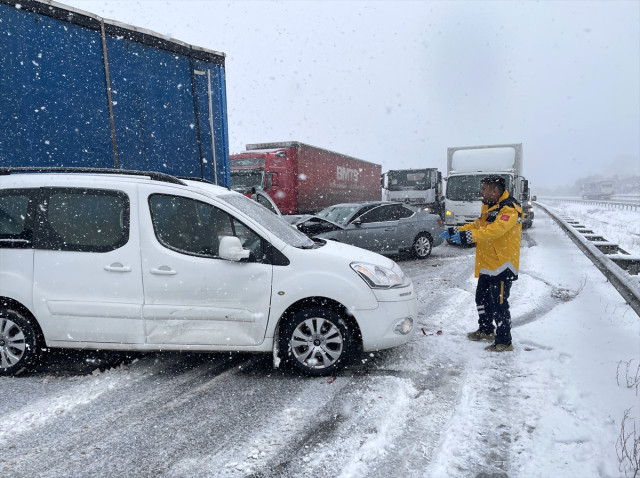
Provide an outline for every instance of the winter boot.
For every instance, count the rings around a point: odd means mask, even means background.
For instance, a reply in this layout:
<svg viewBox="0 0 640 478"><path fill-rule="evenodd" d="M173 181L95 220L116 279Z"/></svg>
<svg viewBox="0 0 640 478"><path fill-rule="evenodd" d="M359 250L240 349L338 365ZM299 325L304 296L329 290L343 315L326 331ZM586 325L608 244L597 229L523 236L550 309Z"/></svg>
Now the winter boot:
<svg viewBox="0 0 640 478"><path fill-rule="evenodd" d="M486 334L480 330L476 330L478 331L472 332L467 334L468 339L474 341L482 341L480 340L493 341L495 338L495 333Z"/></svg>
<svg viewBox="0 0 640 478"><path fill-rule="evenodd" d="M510 344L493 344L487 347L485 347L485 350L493 352L498 352L513 351L514 349L512 343L508 343Z"/></svg>

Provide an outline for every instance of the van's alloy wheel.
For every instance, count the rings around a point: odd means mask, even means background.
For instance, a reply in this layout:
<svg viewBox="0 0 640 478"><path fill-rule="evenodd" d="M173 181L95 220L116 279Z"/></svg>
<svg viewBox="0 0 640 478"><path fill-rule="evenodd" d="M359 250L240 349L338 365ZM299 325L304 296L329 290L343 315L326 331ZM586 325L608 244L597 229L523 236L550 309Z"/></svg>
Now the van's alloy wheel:
<svg viewBox="0 0 640 478"><path fill-rule="evenodd" d="M37 360L37 339L34 329L29 320L13 310L5 309L0 309L0 376L15 375L21 372L29 365L33 363Z"/></svg>
<svg viewBox="0 0 640 478"><path fill-rule="evenodd" d="M310 308L298 312L284 325L280 335L281 345L286 363L296 369L308 375L320 376L332 374L344 366L353 355L355 347L351 332L338 314L330 310L322 308Z"/></svg>
<svg viewBox="0 0 640 478"><path fill-rule="evenodd" d="M422 259L428 258L432 251L432 241L430 237L425 233L420 233L416 238L413 245L412 252L415 258Z"/></svg>

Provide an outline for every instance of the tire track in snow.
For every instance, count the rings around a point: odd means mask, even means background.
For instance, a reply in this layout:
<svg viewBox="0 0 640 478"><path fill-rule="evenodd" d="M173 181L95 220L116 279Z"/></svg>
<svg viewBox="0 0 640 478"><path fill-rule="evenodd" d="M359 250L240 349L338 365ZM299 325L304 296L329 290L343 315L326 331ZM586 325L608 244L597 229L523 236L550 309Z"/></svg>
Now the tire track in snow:
<svg viewBox="0 0 640 478"><path fill-rule="evenodd" d="M329 402L319 410L319 415L324 418L308 429L296 442L295 446L288 449L285 459L278 458L266 465L261 472L250 476L254 477L285 478L319 477L328 478L343 476L367 476L368 467L378 456L390 453L388 445L403 432L417 390L412 385L410 381L390 376L380 377L348 377L343 387L344 393L338 396L338 400ZM388 414L389 406L397 412L393 415Z"/></svg>
<svg viewBox="0 0 640 478"><path fill-rule="evenodd" d="M4 445L15 437L26 432L34 433L38 429L52 420L57 419L79 407L93 402L99 397L106 392L124 387L133 381L143 379L145 374L138 374L121 371L110 372L107 377L97 378L93 376L83 377L79 385L65 389L62 393L58 393L54 396L48 396L8 414L3 415L0 421L0 445Z"/></svg>
<svg viewBox="0 0 640 478"><path fill-rule="evenodd" d="M154 437L158 424L167 421L176 408L185 408L182 392L191 393L205 382L212 374L214 382L220 373L235 365L234 361L210 362L208 354L150 354L128 366L86 377L96 389L90 401L81 399L90 395L75 387L54 400L69 409L63 413L48 413L48 420L38 422L39 428L23 427L25 438L14 440L20 446L14 446L11 458L6 461L0 458L0 474L7 473L41 476L117 476L126 469L128 476L148 476L148 470L153 467L153 458L148 459L148 467L139 475L136 470L143 456L159 451L156 444L157 435L151 442L145 437ZM123 450L118 459L105 459L104 449L109 449L109 456L116 450ZM50 396L31 405L35 409L40 409L51 400ZM76 376L62 382L77 381ZM130 449L137 449L133 455Z"/></svg>
<svg viewBox="0 0 640 478"><path fill-rule="evenodd" d="M216 470L215 477L236 477L279 476L280 470L286 469L289 463L303 452L308 435L317 436L322 435L326 422L336 414L331 411L342 398L342 393L350 383L349 379L344 380L340 377L328 384L328 379L294 378L280 376L281 380L272 385L282 392L264 398L260 408L255 415L246 416L251 422L244 424L252 430L248 435L245 426L236 426L225 433L225 441L205 455L187 457L172 466L169 476L212 476L211 470ZM246 375L237 378L249 384L264 381L263 370L256 370L256 376ZM261 383L256 385L257 389L261 390ZM281 375L275 371L274 375Z"/></svg>

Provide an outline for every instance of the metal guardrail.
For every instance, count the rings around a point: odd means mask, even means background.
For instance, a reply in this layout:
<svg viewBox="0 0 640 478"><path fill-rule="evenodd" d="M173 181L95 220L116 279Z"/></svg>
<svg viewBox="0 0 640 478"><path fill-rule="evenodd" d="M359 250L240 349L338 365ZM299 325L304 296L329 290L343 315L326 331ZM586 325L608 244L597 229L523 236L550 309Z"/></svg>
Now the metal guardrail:
<svg viewBox="0 0 640 478"><path fill-rule="evenodd" d="M640 256L634 256L627 253L616 244L609 242L589 229L575 221L561 217L551 211L543 204L536 202L536 206L542 209L565 231L572 240L603 274L611 283L635 312L640 317L640 278L632 277L631 273L640 271ZM616 260L623 264L627 263L628 267L623 268Z"/></svg>
<svg viewBox="0 0 640 478"><path fill-rule="evenodd" d="M538 199L561 202L585 204L604 206L610 208L614 208L627 209L636 211L640 211L640 202L637 198L612 200L597 199L585 199L570 197L538 196Z"/></svg>

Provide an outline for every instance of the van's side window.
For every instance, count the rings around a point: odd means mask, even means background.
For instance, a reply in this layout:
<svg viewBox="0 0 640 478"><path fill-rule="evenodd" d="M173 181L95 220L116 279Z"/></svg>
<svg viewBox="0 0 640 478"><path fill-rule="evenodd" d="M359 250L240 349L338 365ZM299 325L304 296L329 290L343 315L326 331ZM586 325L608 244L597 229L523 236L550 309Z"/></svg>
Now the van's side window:
<svg viewBox="0 0 640 478"><path fill-rule="evenodd" d="M32 212L30 207L37 190L30 190L5 190L0 193L0 248L32 248Z"/></svg>
<svg viewBox="0 0 640 478"><path fill-rule="evenodd" d="M222 210L211 205L190 198L160 194L154 194L149 197L149 205L155 234L159 242L167 248L192 255L217 258L219 254L219 239L224 236L235 236L239 237L244 247L250 249L254 260L262 258L262 241L253 231Z"/></svg>
<svg viewBox="0 0 640 478"><path fill-rule="evenodd" d="M35 247L41 249L93 252L106 252L117 249L127 243L129 236L129 224L130 208L128 195L120 191L67 188L61 189L47 189L42 190L41 205L39 209L38 228Z"/></svg>

